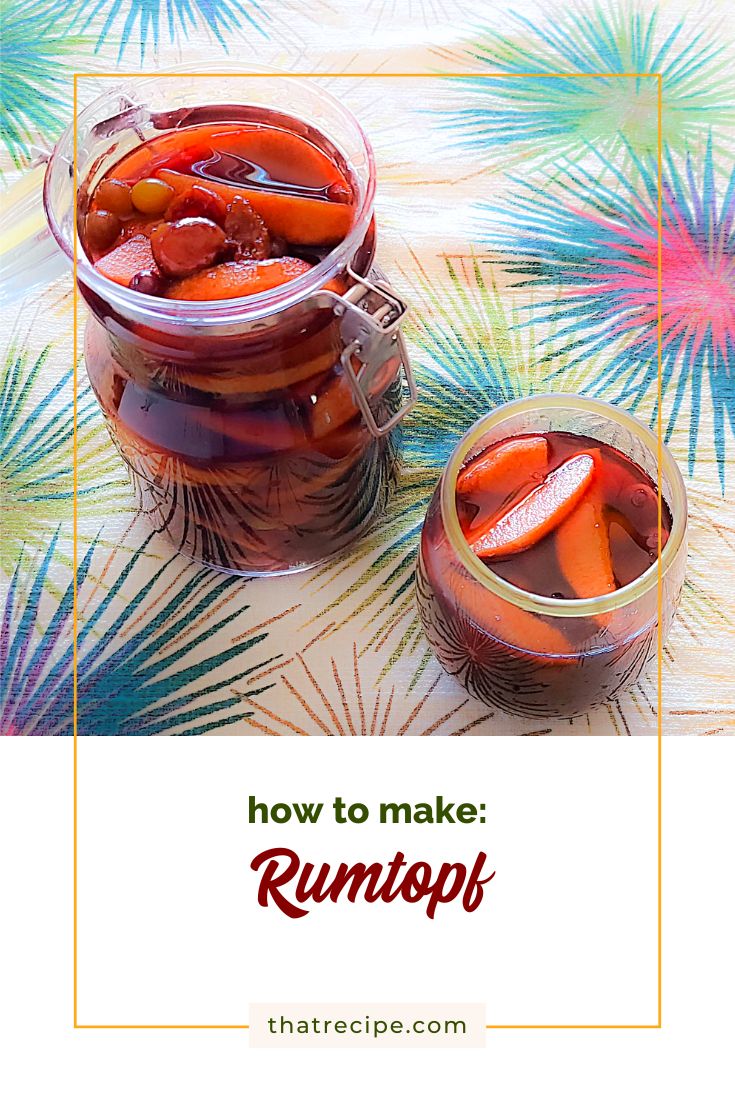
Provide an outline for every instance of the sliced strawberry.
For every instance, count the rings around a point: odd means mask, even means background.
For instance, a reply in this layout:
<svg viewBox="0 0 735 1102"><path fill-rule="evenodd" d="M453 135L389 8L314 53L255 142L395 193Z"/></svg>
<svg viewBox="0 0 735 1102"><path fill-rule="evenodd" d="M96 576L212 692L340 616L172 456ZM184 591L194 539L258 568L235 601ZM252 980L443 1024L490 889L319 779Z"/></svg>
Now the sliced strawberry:
<svg viewBox="0 0 735 1102"><path fill-rule="evenodd" d="M555 543L559 566L571 585L577 598L591 598L613 592L616 588L612 559L608 525L601 499L592 492L583 498L556 530Z"/></svg>
<svg viewBox="0 0 735 1102"><path fill-rule="evenodd" d="M95 264L95 268L103 275L115 282L124 286L129 286L131 279L140 271L157 271L156 265L152 252L149 238L142 235L136 235L128 239L99 259Z"/></svg>
<svg viewBox="0 0 735 1102"><path fill-rule="evenodd" d="M238 187L207 180L206 187L220 196L229 204L237 195L245 198L262 217L272 235L298 245L326 245L335 244L344 239L352 224L353 208L348 204L295 196L246 187ZM194 176L162 168L157 171L158 177L173 187L177 195L186 191L201 180Z"/></svg>
<svg viewBox="0 0 735 1102"><path fill-rule="evenodd" d="M548 445L545 437L520 437L496 445L484 451L461 470L457 480L457 493L467 494L485 490L506 494L517 488L530 479L536 478L540 481L543 476L548 457Z"/></svg>
<svg viewBox="0 0 735 1102"><path fill-rule="evenodd" d="M591 483L596 468L592 455L581 453L567 460L548 475L542 484L534 489L517 504L498 518L492 518L481 528L470 545L472 552L485 559L513 554L531 547L556 528L570 514Z"/></svg>

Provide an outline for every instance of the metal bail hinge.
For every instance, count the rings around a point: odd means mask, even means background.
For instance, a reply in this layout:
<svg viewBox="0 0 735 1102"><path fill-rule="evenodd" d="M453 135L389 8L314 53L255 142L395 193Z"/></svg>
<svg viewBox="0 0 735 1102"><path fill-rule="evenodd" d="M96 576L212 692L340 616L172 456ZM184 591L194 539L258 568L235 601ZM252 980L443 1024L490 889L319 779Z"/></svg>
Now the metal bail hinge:
<svg viewBox="0 0 735 1102"><path fill-rule="evenodd" d="M352 316L351 321L361 331L360 335L367 335L372 331L381 335L392 335L400 325L408 310L406 303L392 291L388 284L381 281L372 282L363 278L348 267L347 274L355 282L341 297L343 302L347 302L361 312L361 317ZM365 324L360 325L361 319Z"/></svg>
<svg viewBox="0 0 735 1102"><path fill-rule="evenodd" d="M348 267L347 273L354 283L339 299L335 311L343 316L342 329L347 344L341 355L341 363L352 388L355 399L371 433L377 437L385 436L401 421L416 403L418 395L403 335L399 329L408 309L407 304L383 281L372 282L360 276ZM390 344L394 344L408 385L409 397L388 421L378 425L368 400L371 384L390 355ZM362 361L363 367L358 376L353 363L355 357Z"/></svg>

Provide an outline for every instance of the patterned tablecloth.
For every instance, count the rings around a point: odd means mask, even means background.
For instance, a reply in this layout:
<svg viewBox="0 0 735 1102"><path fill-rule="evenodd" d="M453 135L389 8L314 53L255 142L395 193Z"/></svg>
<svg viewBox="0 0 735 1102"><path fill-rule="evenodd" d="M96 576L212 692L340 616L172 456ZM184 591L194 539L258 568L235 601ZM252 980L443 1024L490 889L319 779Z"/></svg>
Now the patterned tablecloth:
<svg viewBox="0 0 735 1102"><path fill-rule="evenodd" d="M733 695L735 407L735 55L726 0L695 4L616 0L469 3L458 0L7 0L3 7L2 160L3 185L12 188L71 119L71 73L195 68L205 62L247 68L249 63L314 73L360 117L377 151L380 265L412 306L409 342L422 397L406 425L404 477L387 517L377 530L336 563L303 575L248 582L196 568L147 531L81 369L79 375L79 729L81 734L637 734L655 731L656 670L616 703L575 721L541 723L488 712L439 669L422 636L414 605L412 582L417 539L428 499L454 442L476 418L501 401L549 388L599 395L653 421L656 416L656 80L628 78L387 79L386 73L662 72L663 76L663 422L667 439L686 475L690 499L690 566L680 615L664 651L664 733L734 734ZM3 727L11 735L72 733L72 285L69 273L5 310L0 386L2 442Z"/></svg>

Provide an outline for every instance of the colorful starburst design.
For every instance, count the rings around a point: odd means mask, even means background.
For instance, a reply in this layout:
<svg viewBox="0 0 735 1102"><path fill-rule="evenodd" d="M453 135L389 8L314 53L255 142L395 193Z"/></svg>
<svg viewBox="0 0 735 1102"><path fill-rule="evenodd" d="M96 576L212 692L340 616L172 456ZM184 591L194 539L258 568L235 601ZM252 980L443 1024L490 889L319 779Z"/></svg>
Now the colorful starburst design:
<svg viewBox="0 0 735 1102"><path fill-rule="evenodd" d="M604 183L590 165L566 163L555 173L556 189L517 181L517 194L501 209L506 225L498 226L499 208L485 204L483 210L494 221L485 236L507 270L523 277L517 286L554 287L554 297L536 306L534 320L557 322L560 347L573 366L595 354L603 364L586 388L635 409L657 389L658 233L657 164L635 158L635 182L598 154L601 169L609 173L610 183ZM662 393L666 406L666 439L670 438L685 409L689 416L689 469L694 471L703 407L709 398L711 404L713 441L724 491L727 428L735 429L735 168L718 192L711 140L699 175L688 157L681 167L667 154L662 177Z"/></svg>
<svg viewBox="0 0 735 1102"><path fill-rule="evenodd" d="M661 74L663 79L663 128L669 148L684 152L715 122L724 127L733 117L733 77L722 46L711 34L686 28L682 19L665 31L659 30L657 9L644 9L640 3L608 3L564 5L538 23L518 11L504 15L504 34L487 27L474 47L451 56L454 62L479 62L490 71L523 74L512 79L471 77L457 83L465 99L469 91L472 102L450 113L444 128L452 130L455 142L497 158L498 150L519 143L524 155L575 155L591 144L610 157L626 143L643 156L657 147L657 80L652 77L544 77L543 73Z"/></svg>

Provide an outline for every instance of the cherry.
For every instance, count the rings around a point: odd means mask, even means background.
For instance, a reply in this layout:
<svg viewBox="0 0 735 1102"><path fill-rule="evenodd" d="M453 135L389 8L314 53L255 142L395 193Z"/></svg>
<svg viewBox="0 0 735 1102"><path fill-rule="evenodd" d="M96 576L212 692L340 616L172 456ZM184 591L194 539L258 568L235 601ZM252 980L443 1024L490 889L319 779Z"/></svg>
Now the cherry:
<svg viewBox="0 0 735 1102"><path fill-rule="evenodd" d="M164 275L170 278L180 278L190 275L214 263L225 246L226 236L223 229L207 218L191 217L172 222L164 222L153 230L150 240L154 259Z"/></svg>
<svg viewBox="0 0 735 1102"><path fill-rule="evenodd" d="M148 269L137 272L132 278L129 285L130 289L149 295L162 295L165 285L165 283L160 273L153 269Z"/></svg>
<svg viewBox="0 0 735 1102"><path fill-rule="evenodd" d="M91 249L96 252L108 249L115 241L119 235L121 228L120 220L117 215L108 210L97 210L91 212L86 216L85 225L86 242Z"/></svg>
<svg viewBox="0 0 735 1102"><path fill-rule="evenodd" d="M224 224L227 213L227 207L225 202L219 195L203 186L196 184L184 191L173 199L167 209L166 216L169 221L174 221L187 217L197 216L206 218L220 225Z"/></svg>
<svg viewBox="0 0 735 1102"><path fill-rule="evenodd" d="M131 216L133 212L133 206L130 185L115 179L103 179L94 191L94 198L98 208L109 211L123 218Z"/></svg>

